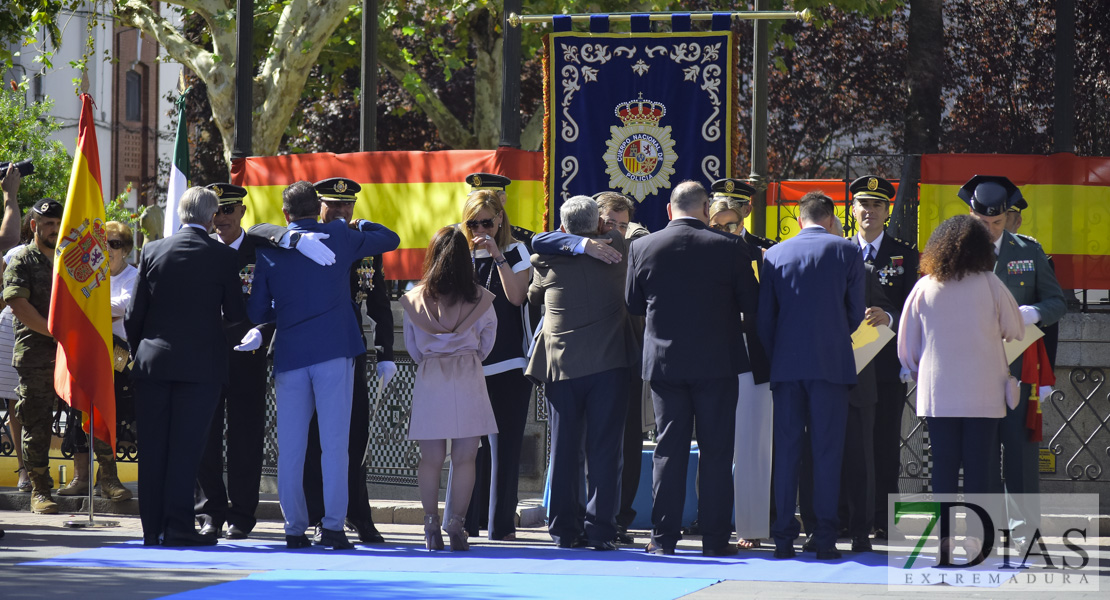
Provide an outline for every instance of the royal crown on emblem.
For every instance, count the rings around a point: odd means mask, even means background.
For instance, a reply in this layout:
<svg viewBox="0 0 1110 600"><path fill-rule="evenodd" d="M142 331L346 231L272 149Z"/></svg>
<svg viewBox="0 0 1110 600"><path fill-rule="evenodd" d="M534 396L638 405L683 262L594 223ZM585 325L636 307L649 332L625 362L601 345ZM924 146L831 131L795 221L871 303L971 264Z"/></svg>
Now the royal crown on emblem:
<svg viewBox="0 0 1110 600"><path fill-rule="evenodd" d="M639 98L618 104L615 109L615 114L626 126L637 125L657 126L666 112L665 106L661 103L643 99L641 93Z"/></svg>
<svg viewBox="0 0 1110 600"><path fill-rule="evenodd" d="M335 192L340 194L344 193L347 189L347 185L342 181L337 181L334 187Z"/></svg>

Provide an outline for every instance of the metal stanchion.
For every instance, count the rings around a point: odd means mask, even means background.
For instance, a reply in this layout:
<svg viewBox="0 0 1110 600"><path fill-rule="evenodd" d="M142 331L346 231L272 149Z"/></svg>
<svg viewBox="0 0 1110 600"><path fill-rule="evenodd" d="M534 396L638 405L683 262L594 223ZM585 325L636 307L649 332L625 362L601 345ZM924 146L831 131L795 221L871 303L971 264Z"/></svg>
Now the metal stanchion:
<svg viewBox="0 0 1110 600"><path fill-rule="evenodd" d="M93 492L95 477L94 478L95 466L95 437L94 433L95 423L95 418L90 410L89 417L89 464L88 513L88 520L72 520L64 522L64 527L75 528L98 528L119 527L119 521L111 520L95 520L94 513ZM79 422L76 426L80 426Z"/></svg>

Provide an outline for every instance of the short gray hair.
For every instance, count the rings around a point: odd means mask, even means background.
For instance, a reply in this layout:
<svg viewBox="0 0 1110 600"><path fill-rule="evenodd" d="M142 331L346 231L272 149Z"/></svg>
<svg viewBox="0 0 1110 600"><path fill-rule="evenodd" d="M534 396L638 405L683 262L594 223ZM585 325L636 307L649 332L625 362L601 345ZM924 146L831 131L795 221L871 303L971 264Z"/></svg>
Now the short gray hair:
<svg viewBox="0 0 1110 600"><path fill-rule="evenodd" d="M177 213L182 224L209 225L212 221L218 206L218 198L213 191L200 186L195 186L186 190L182 195L178 206Z"/></svg>
<svg viewBox="0 0 1110 600"><path fill-rule="evenodd" d="M672 192L669 201L673 208L685 213L690 213L695 211L709 200L708 193L702 184L695 181L688 180L680 183Z"/></svg>
<svg viewBox="0 0 1110 600"><path fill-rule="evenodd" d="M567 232L575 235L586 236L594 234L598 231L599 212L597 204L591 197L580 195L568 199L562 206L560 210L561 221Z"/></svg>

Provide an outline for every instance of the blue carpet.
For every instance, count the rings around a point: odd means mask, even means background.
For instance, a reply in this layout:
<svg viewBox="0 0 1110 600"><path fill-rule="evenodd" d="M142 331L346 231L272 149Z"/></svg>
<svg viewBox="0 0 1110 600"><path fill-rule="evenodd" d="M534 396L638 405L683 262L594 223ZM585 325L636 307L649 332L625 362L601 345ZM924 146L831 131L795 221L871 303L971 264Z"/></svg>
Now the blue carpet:
<svg viewBox="0 0 1110 600"><path fill-rule="evenodd" d="M170 596L176 600L206 600L214 598L240 600L260 599L279 600L310 597L314 600L363 597L415 600L450 598L454 600L486 600L490 599L555 600L604 596L608 600L671 600L697 591L716 583L716 579L673 578L669 579L634 577L567 575L432 573L344 571L346 572L290 570L252 574L248 578Z"/></svg>
<svg viewBox="0 0 1110 600"><path fill-rule="evenodd" d="M374 571L402 573L567 575L762 581L887 584L891 571L883 554L850 554L838 561L816 561L804 553L796 560L774 560L769 551L747 552L728 558L706 558L695 552L680 552L673 556L649 555L638 549L603 552L558 549L550 546L475 546L467 553L429 552L415 546L379 546L339 552L315 548L287 552L283 543L247 540L239 542L221 542L218 546L193 549L146 547L137 541L84 551L26 564L77 567L186 569L218 569L261 571L281 570Z"/></svg>

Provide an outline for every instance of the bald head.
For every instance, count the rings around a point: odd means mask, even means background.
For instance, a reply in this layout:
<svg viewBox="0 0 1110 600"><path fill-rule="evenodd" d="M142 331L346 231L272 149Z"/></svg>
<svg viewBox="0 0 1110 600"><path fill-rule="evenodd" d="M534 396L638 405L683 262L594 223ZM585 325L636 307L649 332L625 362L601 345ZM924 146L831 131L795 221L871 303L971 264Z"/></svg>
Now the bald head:
<svg viewBox="0 0 1110 600"><path fill-rule="evenodd" d="M673 189L668 206L668 212L671 220L682 217L693 217L707 224L709 219L709 197L705 188L699 183L695 181L684 181Z"/></svg>

